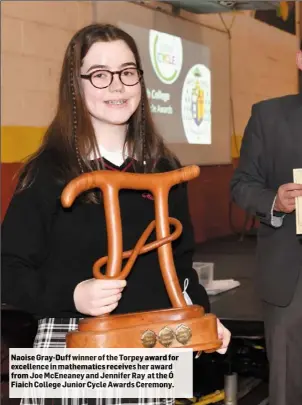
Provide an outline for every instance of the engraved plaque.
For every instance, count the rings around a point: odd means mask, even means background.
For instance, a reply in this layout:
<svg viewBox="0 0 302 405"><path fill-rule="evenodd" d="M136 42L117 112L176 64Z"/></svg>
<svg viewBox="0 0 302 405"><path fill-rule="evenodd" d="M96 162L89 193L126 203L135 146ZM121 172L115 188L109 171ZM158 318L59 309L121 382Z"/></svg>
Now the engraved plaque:
<svg viewBox="0 0 302 405"><path fill-rule="evenodd" d="M142 343L145 348L153 348L155 345L157 341L156 333L150 330L146 330L141 337L141 339Z"/></svg>
<svg viewBox="0 0 302 405"><path fill-rule="evenodd" d="M178 342L184 345L188 343L192 336L192 333L190 328L185 325L181 324L183 325L179 325L176 329L175 335Z"/></svg>
<svg viewBox="0 0 302 405"><path fill-rule="evenodd" d="M175 337L175 335L172 329L167 326L160 330L158 337L159 342L165 347L169 347L172 343Z"/></svg>

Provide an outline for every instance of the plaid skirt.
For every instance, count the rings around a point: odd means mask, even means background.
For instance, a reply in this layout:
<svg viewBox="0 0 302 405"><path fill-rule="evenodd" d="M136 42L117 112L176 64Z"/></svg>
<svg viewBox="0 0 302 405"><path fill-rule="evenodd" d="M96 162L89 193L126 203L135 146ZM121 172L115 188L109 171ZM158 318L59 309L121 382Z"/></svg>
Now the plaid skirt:
<svg viewBox="0 0 302 405"><path fill-rule="evenodd" d="M65 337L67 333L77 329L79 318L45 318L38 321L38 328L34 343L34 348L62 348L66 347ZM21 401L21 405L114 405L125 404L132 405L130 404L139 405L174 405L175 401L170 398L163 399L161 398L108 398L104 399L100 398L74 398L70 399L64 398L60 399L58 398L54 399L40 398L23 398Z"/></svg>

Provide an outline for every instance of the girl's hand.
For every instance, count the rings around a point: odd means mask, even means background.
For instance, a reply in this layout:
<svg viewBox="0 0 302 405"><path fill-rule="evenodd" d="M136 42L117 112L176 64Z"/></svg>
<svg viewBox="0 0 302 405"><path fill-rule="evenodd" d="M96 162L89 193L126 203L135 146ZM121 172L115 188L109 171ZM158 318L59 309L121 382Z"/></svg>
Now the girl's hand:
<svg viewBox="0 0 302 405"><path fill-rule="evenodd" d="M77 285L74 291L74 301L77 311L83 314L93 316L98 316L112 312L117 306L122 294L122 292L126 284L126 280L108 280L90 279L82 282Z"/></svg>
<svg viewBox="0 0 302 405"><path fill-rule="evenodd" d="M231 334L229 330L223 326L223 325L217 318L218 337L223 342L222 345L217 351L219 354L225 354L228 348L231 338Z"/></svg>

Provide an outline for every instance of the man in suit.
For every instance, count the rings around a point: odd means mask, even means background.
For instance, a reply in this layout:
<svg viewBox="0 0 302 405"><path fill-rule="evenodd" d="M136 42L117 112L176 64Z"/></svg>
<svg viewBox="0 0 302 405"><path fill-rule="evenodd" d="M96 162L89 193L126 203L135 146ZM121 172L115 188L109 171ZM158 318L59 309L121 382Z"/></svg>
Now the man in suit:
<svg viewBox="0 0 302 405"><path fill-rule="evenodd" d="M245 210L259 218L260 223L258 232L256 281L257 289L263 302L267 352L270 365L270 405L302 405L302 235L296 235L295 197L302 196L302 185L293 183L293 168L302 168L302 93L264 101L252 106L252 113L244 134L239 164L231 181L231 193L235 202Z"/></svg>

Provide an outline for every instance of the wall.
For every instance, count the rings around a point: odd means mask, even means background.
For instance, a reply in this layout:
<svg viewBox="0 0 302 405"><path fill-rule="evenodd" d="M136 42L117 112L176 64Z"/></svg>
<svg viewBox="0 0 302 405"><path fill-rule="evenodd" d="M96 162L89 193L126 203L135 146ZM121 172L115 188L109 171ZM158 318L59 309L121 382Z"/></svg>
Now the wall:
<svg viewBox="0 0 302 405"><path fill-rule="evenodd" d="M66 45L76 30L92 21L92 7L91 2L24 1L20 2L6 1L1 4L1 20L2 24L1 47L2 60L1 69L1 94L2 98L1 137L1 158L2 166L1 175L2 185L1 218L3 218L15 184L13 177L20 166L20 161L33 152L39 144L42 136L53 115L56 103L58 83L61 65Z"/></svg>
<svg viewBox="0 0 302 405"><path fill-rule="evenodd" d="M275 28L254 20L245 16L238 16L235 20L231 31L232 35L232 63L233 75L232 88L234 107L234 131L236 138L238 147L233 150L233 156L237 158L242 135L247 121L249 117L251 105L260 100L274 97L278 97L290 93L296 93L298 88L298 79L295 54L297 49L297 41L295 37Z"/></svg>
<svg viewBox="0 0 302 405"><path fill-rule="evenodd" d="M2 4L1 10L2 32L1 40L2 46L2 79L1 83L2 105L2 161L12 161L19 160L31 152L39 142L44 127L48 125L53 115L56 102L59 75L65 49L69 40L75 31L92 20L92 7L90 2L47 2L25 1L19 2L7 1Z"/></svg>
<svg viewBox="0 0 302 405"><path fill-rule="evenodd" d="M2 105L2 219L5 213L14 185L12 176L20 165L20 160L33 151L39 143L45 127L48 125L54 111L60 66L65 46L75 30L92 21L94 12L92 2L21 2L7 1L2 3L2 81L1 85ZM252 104L263 99L297 92L297 70L295 64L297 38L252 19L248 13L196 16L182 11L181 17L221 30L229 31L231 44L231 89L233 108L233 121L232 154L234 159L238 158L242 136L249 116ZM190 206L195 230L196 241L202 243L205 239L231 234L229 219L229 183L233 170L232 165L210 167L202 167L201 176L189 185ZM234 221L236 227L240 227L244 217L240 210L234 207ZM113 6L106 2L101 6L107 8ZM131 7L142 7L132 3ZM170 8L165 6L166 13Z"/></svg>

